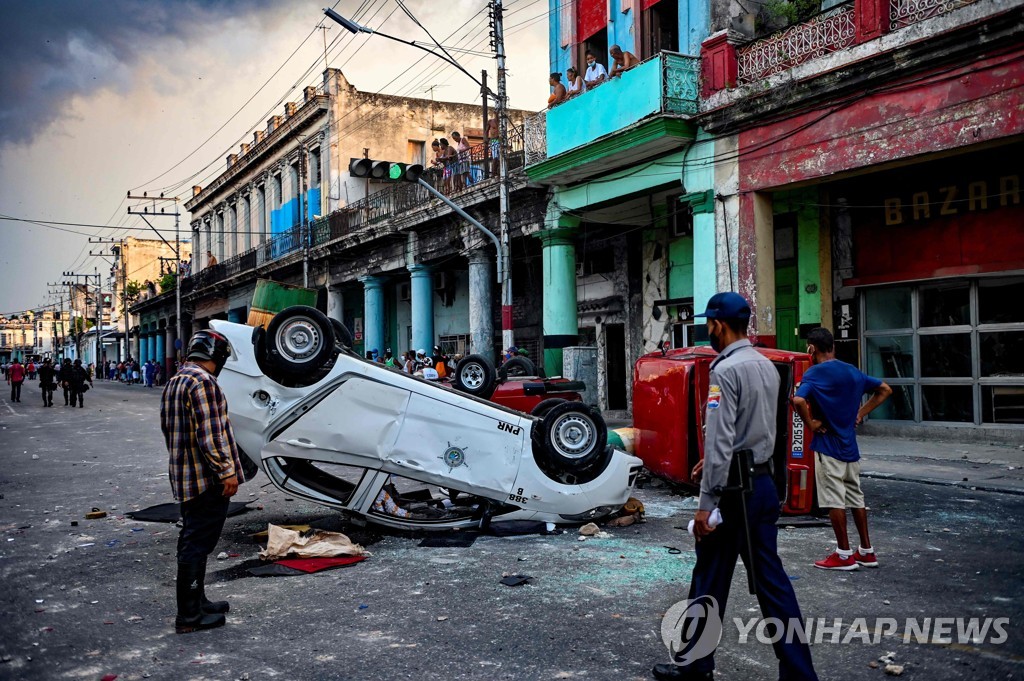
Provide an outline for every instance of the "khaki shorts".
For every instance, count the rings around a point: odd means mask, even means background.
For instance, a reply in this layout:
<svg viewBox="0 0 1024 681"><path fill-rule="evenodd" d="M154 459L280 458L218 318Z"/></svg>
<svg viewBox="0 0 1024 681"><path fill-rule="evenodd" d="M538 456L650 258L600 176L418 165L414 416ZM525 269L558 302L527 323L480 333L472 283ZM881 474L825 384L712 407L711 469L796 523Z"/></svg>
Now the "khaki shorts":
<svg viewBox="0 0 1024 681"><path fill-rule="evenodd" d="M818 503L821 508L865 508L864 497L860 484L860 462L843 462L833 457L816 452L815 480Z"/></svg>

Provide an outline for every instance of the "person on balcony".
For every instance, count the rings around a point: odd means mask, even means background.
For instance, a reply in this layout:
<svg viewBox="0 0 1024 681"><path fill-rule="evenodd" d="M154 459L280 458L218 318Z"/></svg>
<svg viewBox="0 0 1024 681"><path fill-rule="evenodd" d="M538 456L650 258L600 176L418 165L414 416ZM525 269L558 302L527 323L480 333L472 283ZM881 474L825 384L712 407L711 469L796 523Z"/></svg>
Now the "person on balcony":
<svg viewBox="0 0 1024 681"><path fill-rule="evenodd" d="M594 88L604 82L608 79L608 74L606 68L601 64L597 62L595 53L589 50L585 53L587 64L587 69L584 76L584 81L588 89Z"/></svg>
<svg viewBox="0 0 1024 681"><path fill-rule="evenodd" d="M586 90L585 84L580 76L576 67L570 66L566 72L567 81L568 81L567 92L566 99L580 94Z"/></svg>
<svg viewBox="0 0 1024 681"><path fill-rule="evenodd" d="M217 259L212 253L212 251L208 250L207 255L208 260L207 267L211 267L217 264Z"/></svg>
<svg viewBox="0 0 1024 681"><path fill-rule="evenodd" d="M452 131L451 136L455 143L454 148L458 159L457 170L457 179L456 186L460 189L473 183L470 170L471 160L471 147L467 139L457 131Z"/></svg>
<svg viewBox="0 0 1024 681"><path fill-rule="evenodd" d="M639 59L633 54L627 51L623 52L618 45L612 45L610 49L610 54L613 60L610 77L614 78L629 69L639 64Z"/></svg>
<svg viewBox="0 0 1024 681"><path fill-rule="evenodd" d="M457 164L456 159L457 155L455 150L450 144L446 138L440 138L439 143L441 148L440 155L440 159L443 165L443 170L442 174L445 194L451 194L454 189L454 178Z"/></svg>
<svg viewBox="0 0 1024 681"><path fill-rule="evenodd" d="M561 82L561 73L555 72L550 74L549 79L549 84L552 88L552 92L549 97L548 102L548 108L550 109L562 102L567 98L567 92L565 87Z"/></svg>
<svg viewBox="0 0 1024 681"><path fill-rule="evenodd" d="M488 151L490 158L490 176L498 176L500 151L502 140L501 141L499 122L495 116L487 121L485 135L487 139Z"/></svg>

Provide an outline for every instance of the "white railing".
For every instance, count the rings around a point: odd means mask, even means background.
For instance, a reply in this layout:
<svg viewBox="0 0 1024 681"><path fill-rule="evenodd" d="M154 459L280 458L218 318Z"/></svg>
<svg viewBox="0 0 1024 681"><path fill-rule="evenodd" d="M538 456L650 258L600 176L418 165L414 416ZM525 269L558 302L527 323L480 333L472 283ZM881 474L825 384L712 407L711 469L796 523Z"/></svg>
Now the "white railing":
<svg viewBox="0 0 1024 681"><path fill-rule="evenodd" d="M765 38L753 41L737 50L738 70L738 80L740 84L748 84L788 69L807 61L845 48L853 44L856 30L854 6L851 2L823 12L803 22L777 32ZM906 0L890 0L894 2L901 2Z"/></svg>
<svg viewBox="0 0 1024 681"><path fill-rule="evenodd" d="M950 12L961 7L971 4L977 0L890 0L890 29L896 30L929 18Z"/></svg>

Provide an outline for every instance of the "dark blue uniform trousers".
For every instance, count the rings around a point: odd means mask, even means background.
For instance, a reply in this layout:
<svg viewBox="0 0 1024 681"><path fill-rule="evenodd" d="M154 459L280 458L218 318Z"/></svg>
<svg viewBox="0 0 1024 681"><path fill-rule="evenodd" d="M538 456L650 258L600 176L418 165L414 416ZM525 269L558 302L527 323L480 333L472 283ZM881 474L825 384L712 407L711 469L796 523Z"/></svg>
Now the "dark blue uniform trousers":
<svg viewBox="0 0 1024 681"><path fill-rule="evenodd" d="M747 516L750 524L753 559L757 580L757 598L764 618L776 618L785 624L792 618L802 622L801 613L789 578L783 567L777 551L777 521L780 514L779 500L771 475L758 475L754 482L754 491L747 499ZM706 594L715 598L724 622L728 621L725 612L737 557L741 556L746 567L750 565L743 526L738 520L742 512L738 493L732 492L723 496L720 505L723 521L712 533L696 543L697 560L692 576L689 600ZM783 681L817 681L809 647L790 636L791 642L787 644L785 631L780 640L772 645L779 662L779 678ZM713 654L692 662L688 669L695 672L712 671L715 667Z"/></svg>

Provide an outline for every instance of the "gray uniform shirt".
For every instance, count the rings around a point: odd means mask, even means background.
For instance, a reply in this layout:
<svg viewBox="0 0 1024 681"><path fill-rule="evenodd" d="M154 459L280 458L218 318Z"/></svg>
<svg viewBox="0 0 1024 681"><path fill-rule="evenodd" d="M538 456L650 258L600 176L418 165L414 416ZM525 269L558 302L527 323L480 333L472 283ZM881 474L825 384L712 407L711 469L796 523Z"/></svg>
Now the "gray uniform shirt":
<svg viewBox="0 0 1024 681"><path fill-rule="evenodd" d="M753 451L755 463L764 463L771 459L775 443L777 406L780 377L773 363L752 347L749 340L744 339L733 343L724 349L711 365L708 401L706 412L705 450L699 504L699 510L711 511L718 506L720 499L711 492L717 485L726 486L733 453L738 450L749 449Z"/></svg>

